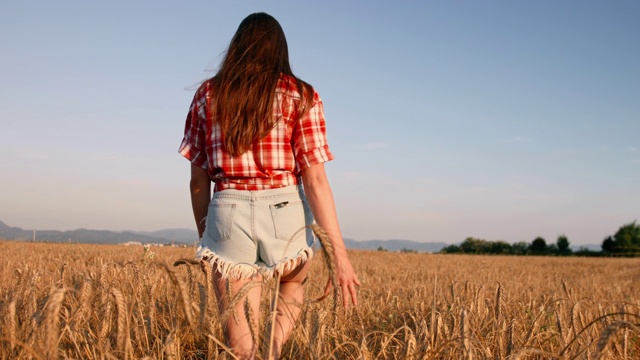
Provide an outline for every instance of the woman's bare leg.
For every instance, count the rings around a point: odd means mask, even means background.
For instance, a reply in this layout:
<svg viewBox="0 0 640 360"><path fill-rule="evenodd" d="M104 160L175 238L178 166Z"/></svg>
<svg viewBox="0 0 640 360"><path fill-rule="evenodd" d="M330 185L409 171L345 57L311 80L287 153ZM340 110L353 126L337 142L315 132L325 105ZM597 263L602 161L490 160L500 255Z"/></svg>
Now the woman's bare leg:
<svg viewBox="0 0 640 360"><path fill-rule="evenodd" d="M302 283L306 277L311 262L308 261L285 273L284 273L280 280L279 297L276 309L277 313L275 323L274 344L273 353L276 359L279 357L282 345L288 338L300 314L304 298L304 291Z"/></svg>
<svg viewBox="0 0 640 360"><path fill-rule="evenodd" d="M233 306L233 313L228 313L229 315L223 325L224 332L227 344L232 350L235 356L241 359L254 359L258 349L259 332L260 302L261 293L262 276L258 274L250 279L236 280L229 280L229 288L232 292L230 297L227 291L227 280L221 278L220 273L214 271L214 281L220 314L225 314L231 303ZM252 330L247 318L244 305L246 298L252 313L253 332L256 336L255 343L252 335ZM246 291L245 286L250 287L246 297L237 300L236 295L241 291Z"/></svg>

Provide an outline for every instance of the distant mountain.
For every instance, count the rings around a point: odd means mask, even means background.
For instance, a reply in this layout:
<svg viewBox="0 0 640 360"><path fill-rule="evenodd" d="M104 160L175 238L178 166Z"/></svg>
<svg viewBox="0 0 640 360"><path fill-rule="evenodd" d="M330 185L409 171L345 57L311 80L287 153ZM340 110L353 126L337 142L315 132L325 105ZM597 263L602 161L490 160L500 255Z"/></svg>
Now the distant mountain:
<svg viewBox="0 0 640 360"><path fill-rule="evenodd" d="M141 233L137 233L130 231L118 232L103 230L78 229L69 231L47 230L36 230L34 235L34 230L26 230L16 227L11 227L0 221L0 239L23 241L32 241L35 235L35 241L60 242L72 242L98 244L114 244L130 242L139 242L144 244L149 243L174 244L193 244L193 238L189 241L178 240L172 237L165 238L157 236L152 236Z"/></svg>
<svg viewBox="0 0 640 360"><path fill-rule="evenodd" d="M196 230L186 229L167 229L149 232L135 231L126 231L118 232L103 230L78 229L69 231L45 230L36 230L35 235L35 241L60 242L71 242L101 244L114 244L130 242L172 244L183 244L192 245L197 241L198 237ZM437 252L449 244L441 243L423 243L405 240L380 240L358 241L345 239L346 247L352 249L375 250L381 247L388 251L413 250L420 252ZM26 230L16 227L11 227L0 221L0 239L23 241L32 241L34 234L33 230Z"/></svg>
<svg viewBox="0 0 640 360"><path fill-rule="evenodd" d="M198 235L197 231L189 229L165 229L161 230L153 231L149 232L135 231L130 231L133 233L146 236L153 237L151 238L168 239L174 241L183 243L190 244L194 243L198 241Z"/></svg>
<svg viewBox="0 0 640 360"><path fill-rule="evenodd" d="M28 232L21 229L22 228L15 227L11 227L4 223L5 222L0 221L0 238L11 239L25 237L27 236Z"/></svg>
<svg viewBox="0 0 640 360"><path fill-rule="evenodd" d="M346 247L351 249L374 250L381 248L390 251L413 250L420 252L431 252L433 253L438 252L443 248L450 244L439 242L418 242L406 240L374 240L358 241L349 239L345 239L345 243Z"/></svg>
<svg viewBox="0 0 640 360"><path fill-rule="evenodd" d="M602 251L602 247L601 244L583 244L573 245L573 243L570 247L574 252L583 249L588 249L586 250L598 252Z"/></svg>

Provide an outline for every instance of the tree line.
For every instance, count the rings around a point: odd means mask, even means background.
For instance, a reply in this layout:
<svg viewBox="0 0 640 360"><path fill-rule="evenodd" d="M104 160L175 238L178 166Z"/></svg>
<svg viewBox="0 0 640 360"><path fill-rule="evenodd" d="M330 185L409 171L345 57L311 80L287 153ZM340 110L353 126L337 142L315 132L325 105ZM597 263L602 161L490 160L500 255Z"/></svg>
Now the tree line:
<svg viewBox="0 0 640 360"><path fill-rule="evenodd" d="M571 249L569 239L564 235L559 235L555 243L547 244L547 241L542 237L536 237L531 243L525 242L509 243L505 241L491 241L469 237L465 239L462 243L448 246L442 249L439 253L484 254L515 255L544 255L567 256L573 255L578 256L640 256L640 224L634 222L621 226L615 234L604 239L601 246L601 251L595 251L584 248L574 251Z"/></svg>

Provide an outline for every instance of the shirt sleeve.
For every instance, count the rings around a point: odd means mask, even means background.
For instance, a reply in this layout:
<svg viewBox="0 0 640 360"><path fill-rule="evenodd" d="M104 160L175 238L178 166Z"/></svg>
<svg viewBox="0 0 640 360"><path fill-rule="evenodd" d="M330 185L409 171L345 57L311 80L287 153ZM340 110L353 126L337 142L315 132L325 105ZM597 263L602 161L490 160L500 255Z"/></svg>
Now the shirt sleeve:
<svg viewBox="0 0 640 360"><path fill-rule="evenodd" d="M205 102L205 98L201 91L197 91L191 104L187 115L183 139L178 151L183 156L191 162L192 164L202 168L207 169L206 138L206 130L205 132L206 119L204 110Z"/></svg>
<svg viewBox="0 0 640 360"><path fill-rule="evenodd" d="M322 101L315 92L313 105L311 109L294 125L292 135L292 141L294 156L298 170L302 170L321 163L327 162L334 159L327 143L326 132L326 126Z"/></svg>

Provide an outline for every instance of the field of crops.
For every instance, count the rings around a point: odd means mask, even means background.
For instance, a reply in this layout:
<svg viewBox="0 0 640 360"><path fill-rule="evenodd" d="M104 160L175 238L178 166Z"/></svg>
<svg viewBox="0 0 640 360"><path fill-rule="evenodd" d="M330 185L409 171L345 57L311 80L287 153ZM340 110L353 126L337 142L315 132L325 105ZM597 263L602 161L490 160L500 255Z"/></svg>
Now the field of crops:
<svg viewBox="0 0 640 360"><path fill-rule="evenodd" d="M308 299L304 304L301 319L282 352L282 358L294 359L640 359L640 259L476 256L354 251L350 255L362 284L359 307L347 311L335 305L332 296L317 302L329 273L321 255L316 256L311 274L306 284ZM152 247L146 250L139 246L0 242L0 359L208 359L233 358L226 353L213 290L199 266L186 263L174 267L175 260L192 257L193 248ZM257 333L265 348L269 308L274 283L264 285L263 319Z"/></svg>

